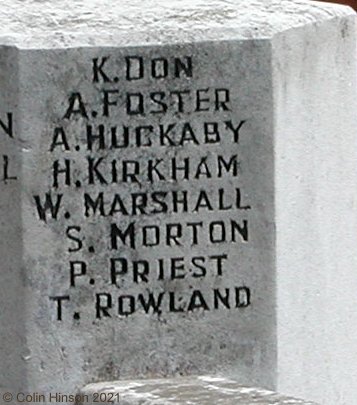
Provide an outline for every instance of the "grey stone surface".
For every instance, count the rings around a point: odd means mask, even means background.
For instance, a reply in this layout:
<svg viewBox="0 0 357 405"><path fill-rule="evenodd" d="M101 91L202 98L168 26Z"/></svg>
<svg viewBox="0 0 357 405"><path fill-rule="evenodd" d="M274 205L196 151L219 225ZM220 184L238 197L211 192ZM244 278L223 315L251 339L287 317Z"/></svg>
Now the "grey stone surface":
<svg viewBox="0 0 357 405"><path fill-rule="evenodd" d="M170 0L170 2L159 0L133 1L93 0L88 1L56 0L16 0L6 1L0 11L0 18L3 23L0 29L0 34L3 42L15 43L22 47L36 48L43 47L66 47L74 45L104 46L123 45L123 46L149 44L169 44L186 41L194 42L203 41L229 40L233 38L250 39L270 38L274 35L283 31L338 18L343 18L353 13L351 9L326 3L304 0L250 0L242 6L240 0L213 0L208 2L203 0Z"/></svg>
<svg viewBox="0 0 357 405"><path fill-rule="evenodd" d="M0 327L0 390L72 393L89 383L130 378L212 374L232 376L243 385L254 385L328 404L352 404L356 397L357 363L357 261L355 250L357 236L356 109L355 17L348 8L307 1L200 1L167 3L163 1L82 2L46 1L7 2L0 8L0 121L1 178L0 201L1 224Z"/></svg>
<svg viewBox="0 0 357 405"><path fill-rule="evenodd" d="M95 404L99 399L99 403L108 403L109 400L125 405L234 405L309 405L317 405L316 403L308 401L300 400L278 394L271 391L253 388L243 387L236 381L231 379L205 376L203 377L193 377L150 380L133 380L109 383L91 384L84 388L78 395L79 405L90 404Z"/></svg>

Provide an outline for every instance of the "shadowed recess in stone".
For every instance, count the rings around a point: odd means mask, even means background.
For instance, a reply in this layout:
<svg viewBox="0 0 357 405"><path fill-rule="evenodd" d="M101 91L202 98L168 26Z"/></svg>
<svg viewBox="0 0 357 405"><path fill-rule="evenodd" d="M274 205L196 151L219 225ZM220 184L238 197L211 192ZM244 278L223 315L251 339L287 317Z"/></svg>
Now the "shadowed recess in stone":
<svg viewBox="0 0 357 405"><path fill-rule="evenodd" d="M147 380L134 380L92 384L85 387L78 396L82 396L82 401L79 405L86 403L88 398L91 405L95 403L96 396L102 394L103 403L112 395L123 405L229 405L318 405L317 403L300 400L285 396L266 390L254 388L243 387L236 381L226 378L204 376L200 377Z"/></svg>

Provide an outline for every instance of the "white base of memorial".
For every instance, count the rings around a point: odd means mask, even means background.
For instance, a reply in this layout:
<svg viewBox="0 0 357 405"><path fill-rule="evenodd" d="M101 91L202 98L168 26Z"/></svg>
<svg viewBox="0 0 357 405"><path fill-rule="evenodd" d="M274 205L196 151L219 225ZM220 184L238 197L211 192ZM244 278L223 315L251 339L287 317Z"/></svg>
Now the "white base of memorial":
<svg viewBox="0 0 357 405"><path fill-rule="evenodd" d="M261 389L244 387L240 385L237 381L227 378L204 376L199 377L188 377L159 379L119 381L91 384L86 386L78 395L79 401L78 405L86 404L91 405L109 403L119 403L122 405L170 405L168 404L181 405L187 404L194 405L253 405L318 405L313 402L308 402L280 395L271 391Z"/></svg>

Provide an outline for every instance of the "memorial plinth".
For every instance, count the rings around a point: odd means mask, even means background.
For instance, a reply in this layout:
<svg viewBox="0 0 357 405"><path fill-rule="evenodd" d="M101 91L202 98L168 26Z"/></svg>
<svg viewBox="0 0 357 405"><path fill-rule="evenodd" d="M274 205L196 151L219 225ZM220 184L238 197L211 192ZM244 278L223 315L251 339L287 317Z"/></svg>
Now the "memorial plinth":
<svg viewBox="0 0 357 405"><path fill-rule="evenodd" d="M75 393L88 384L129 379L201 375L233 377L240 384L273 390L325 404L352 404L357 396L357 148L355 15L350 8L308 1L98 1L43 1L7 1L0 8L0 155L1 169L0 200L0 392Z"/></svg>
<svg viewBox="0 0 357 405"><path fill-rule="evenodd" d="M300 400L285 396L266 390L240 386L239 382L226 378L222 378L203 376L201 377L170 378L153 380L136 380L107 383L91 384L86 387L77 394L78 405L94 405L98 403L102 404L106 403L110 400L114 403L118 403L122 405L196 405L317 405L316 403Z"/></svg>

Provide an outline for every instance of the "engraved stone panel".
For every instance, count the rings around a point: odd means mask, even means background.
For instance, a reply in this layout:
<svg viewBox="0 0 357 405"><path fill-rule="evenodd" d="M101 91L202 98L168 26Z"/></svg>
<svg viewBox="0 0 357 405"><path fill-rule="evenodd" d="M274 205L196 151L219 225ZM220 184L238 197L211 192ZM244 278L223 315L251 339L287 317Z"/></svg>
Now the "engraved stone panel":
<svg viewBox="0 0 357 405"><path fill-rule="evenodd" d="M302 1L239 1L195 2L135 1L94 1L87 5L81 2L16 1L1 8L0 49L0 160L1 166L0 205L0 308L0 391L74 392L89 383L134 378L152 378L206 374L232 376L241 384L268 388L326 404L355 399L357 320L356 225L354 210L357 194L355 164L357 157L355 103L355 24L353 12L343 7Z"/></svg>
<svg viewBox="0 0 357 405"><path fill-rule="evenodd" d="M213 369L233 373L243 380L269 385L274 382L270 371L276 361L275 339L273 243L273 159L265 159L272 151L272 96L269 75L262 75L262 68L268 73L271 62L266 42L227 42L198 45L70 50L22 53L19 57L20 66L24 66L23 80L32 86L22 91L22 102L28 106L24 118L23 141L30 152L23 155L25 205L29 208L23 220L26 272L33 295L31 323L41 322L40 327L29 337L38 365L60 361L60 356L78 360L65 365L67 373L90 359L89 375L107 379L131 376L206 373ZM44 358L35 342L46 337L50 350ZM84 346L81 352L73 341Z"/></svg>

